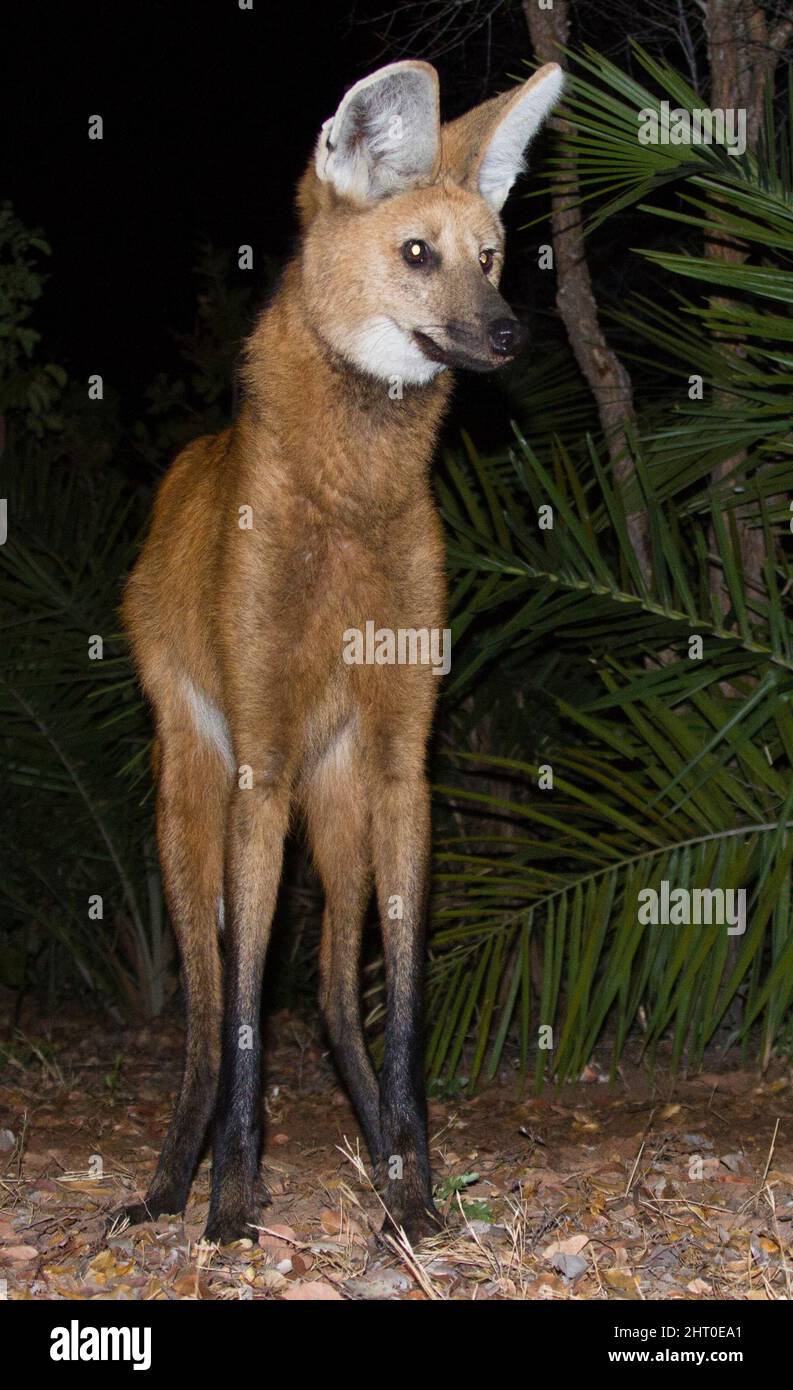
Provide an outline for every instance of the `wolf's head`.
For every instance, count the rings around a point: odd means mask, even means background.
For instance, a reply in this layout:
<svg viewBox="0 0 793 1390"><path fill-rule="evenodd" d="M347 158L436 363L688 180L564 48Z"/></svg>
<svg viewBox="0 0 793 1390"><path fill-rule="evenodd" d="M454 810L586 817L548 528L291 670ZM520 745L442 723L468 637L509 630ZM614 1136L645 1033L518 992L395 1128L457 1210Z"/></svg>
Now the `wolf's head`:
<svg viewBox="0 0 793 1390"><path fill-rule="evenodd" d="M563 75L557 64L546 65L523 85L479 105L450 124L440 125L437 72L427 63L406 60L386 66L355 85L323 126L312 162L301 183L297 197L304 231L302 270L304 291L314 326L329 345L358 368L378 378L424 384L447 366L489 371L512 359L523 346L526 333L497 289L503 261L503 230L499 214L523 163L523 151L560 95Z"/></svg>

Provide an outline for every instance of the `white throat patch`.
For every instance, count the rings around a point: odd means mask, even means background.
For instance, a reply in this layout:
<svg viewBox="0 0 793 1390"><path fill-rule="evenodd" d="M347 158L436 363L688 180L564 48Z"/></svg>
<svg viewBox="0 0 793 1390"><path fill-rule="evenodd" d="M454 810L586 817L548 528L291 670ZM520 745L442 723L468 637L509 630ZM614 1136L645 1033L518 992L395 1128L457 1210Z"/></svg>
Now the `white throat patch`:
<svg viewBox="0 0 793 1390"><path fill-rule="evenodd" d="M346 334L339 346L343 354L364 372L390 384L400 380L411 385L426 385L445 367L428 359L415 342L410 334L401 329L394 321L386 316L374 316L361 327Z"/></svg>

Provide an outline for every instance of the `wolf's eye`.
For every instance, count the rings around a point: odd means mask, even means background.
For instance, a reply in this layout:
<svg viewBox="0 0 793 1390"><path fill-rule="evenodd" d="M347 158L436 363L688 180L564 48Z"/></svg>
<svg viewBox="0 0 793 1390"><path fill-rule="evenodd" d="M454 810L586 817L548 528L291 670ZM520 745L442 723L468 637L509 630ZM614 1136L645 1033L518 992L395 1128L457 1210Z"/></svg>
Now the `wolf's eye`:
<svg viewBox="0 0 793 1390"><path fill-rule="evenodd" d="M405 242L402 247L402 254L403 258L408 265L415 266L424 266L428 264L430 259L430 252L425 242L419 239L414 238Z"/></svg>
<svg viewBox="0 0 793 1390"><path fill-rule="evenodd" d="M479 254L479 262L485 274L489 273L493 266L496 252L492 249L483 249Z"/></svg>

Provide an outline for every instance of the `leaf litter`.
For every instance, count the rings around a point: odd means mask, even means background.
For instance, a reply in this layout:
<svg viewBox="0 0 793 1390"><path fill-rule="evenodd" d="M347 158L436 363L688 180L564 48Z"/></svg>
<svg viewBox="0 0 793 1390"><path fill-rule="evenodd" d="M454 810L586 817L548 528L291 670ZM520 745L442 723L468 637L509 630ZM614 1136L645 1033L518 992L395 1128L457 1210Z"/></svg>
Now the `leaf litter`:
<svg viewBox="0 0 793 1390"><path fill-rule="evenodd" d="M60 1018L44 1064L41 1047L16 1052L0 1079L0 1277L11 1300L548 1300L772 1300L793 1298L793 1090L790 1069L780 1063L763 1077L749 1071L715 1070L673 1083L661 1071L623 1068L614 1089L600 1084L603 1071L594 1060L578 1083L535 1097L519 1093L509 1071L480 1092L430 1102L431 1154L444 1231L413 1247L388 1218L371 1181L358 1129L317 1032L296 1016L282 1013L271 1020L265 1089L266 1135L262 1174L273 1199L247 1240L222 1248L201 1241L208 1209L209 1161L202 1162L185 1214L107 1232L108 1213L146 1188L164 1136L179 1078L181 1031L175 1019L135 1031Z"/></svg>

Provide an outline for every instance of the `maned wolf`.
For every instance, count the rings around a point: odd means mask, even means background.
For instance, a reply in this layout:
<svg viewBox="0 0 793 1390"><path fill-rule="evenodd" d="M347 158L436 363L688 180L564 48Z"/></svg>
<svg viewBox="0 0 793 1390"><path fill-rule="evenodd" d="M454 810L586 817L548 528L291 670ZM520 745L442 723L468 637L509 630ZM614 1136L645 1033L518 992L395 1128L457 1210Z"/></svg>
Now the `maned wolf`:
<svg viewBox="0 0 793 1390"><path fill-rule="evenodd" d="M290 812L302 812L326 899L320 952L321 1004L338 1065L354 1102L390 1213L412 1239L436 1225L427 1144L421 1041L423 929L430 823L425 751L439 681L427 661L395 665L349 661L350 632L444 629L444 542L427 475L454 368L489 371L514 358L525 333L497 290L504 252L500 211L521 168L524 149L561 93L561 70L548 64L525 83L440 126L437 72L427 63L403 60L355 84L323 129L297 195L301 229L299 248L247 344L242 371L244 402L231 430L195 441L177 457L159 489L150 533L126 590L123 610L141 680L155 712L159 847L169 910L180 946L187 1005L186 1058L178 1103L146 1200L126 1211L132 1221L182 1210L213 1115L214 1154L207 1238L227 1242L246 1234L257 1216L261 1107L259 997ZM360 940L373 876L379 905L387 975L385 1055L378 1083L361 1032L359 985Z"/></svg>

